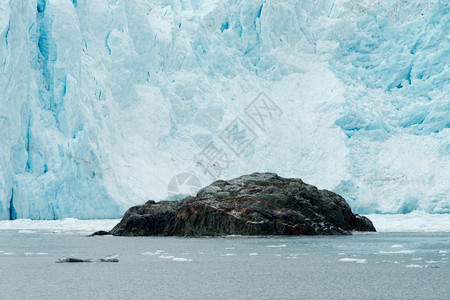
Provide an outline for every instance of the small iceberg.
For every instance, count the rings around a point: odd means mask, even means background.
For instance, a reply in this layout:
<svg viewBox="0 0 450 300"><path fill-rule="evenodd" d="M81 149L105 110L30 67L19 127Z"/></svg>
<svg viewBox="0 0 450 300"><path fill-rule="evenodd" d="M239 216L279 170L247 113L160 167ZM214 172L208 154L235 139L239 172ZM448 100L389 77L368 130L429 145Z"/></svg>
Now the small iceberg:
<svg viewBox="0 0 450 300"><path fill-rule="evenodd" d="M107 256L103 258L101 258L97 261L102 262L119 262L118 258L117 260L117 255L110 255L112 256Z"/></svg>
<svg viewBox="0 0 450 300"><path fill-rule="evenodd" d="M57 263L82 263L101 262L119 262L118 258L117 260L117 255L109 255L99 259L95 260L91 258L87 259L78 258L74 257L66 257L58 258L56 262Z"/></svg>
<svg viewBox="0 0 450 300"><path fill-rule="evenodd" d="M91 259L84 259L73 257L63 257L61 258L57 258L59 259L55 262L58 263L81 263L92 262L95 260Z"/></svg>

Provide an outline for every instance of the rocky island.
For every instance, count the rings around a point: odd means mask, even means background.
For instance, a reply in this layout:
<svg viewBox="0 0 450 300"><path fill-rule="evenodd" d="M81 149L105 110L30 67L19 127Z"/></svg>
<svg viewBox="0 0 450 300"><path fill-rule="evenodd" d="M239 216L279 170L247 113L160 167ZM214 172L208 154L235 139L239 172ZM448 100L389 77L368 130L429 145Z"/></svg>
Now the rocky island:
<svg viewBox="0 0 450 300"><path fill-rule="evenodd" d="M229 180L219 180L200 190L195 197L187 197L180 201L166 201L156 202L151 200L142 205L131 207L125 214L122 220L109 232L98 232L93 235L109 234L120 236L187 236L191 237L204 236L243 235L342 235L349 234L353 231L376 231L371 221L365 217L353 213L343 197L328 190L320 190L314 186L304 183L301 179L283 178L273 173L254 173Z"/></svg>

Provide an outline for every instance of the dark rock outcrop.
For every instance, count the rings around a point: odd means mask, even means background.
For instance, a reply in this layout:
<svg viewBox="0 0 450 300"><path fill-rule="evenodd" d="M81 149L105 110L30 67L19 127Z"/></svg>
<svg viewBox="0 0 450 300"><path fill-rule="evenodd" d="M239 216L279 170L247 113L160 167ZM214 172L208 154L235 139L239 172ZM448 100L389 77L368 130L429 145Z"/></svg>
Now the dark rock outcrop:
<svg viewBox="0 0 450 300"><path fill-rule="evenodd" d="M168 201L156 202L151 200L144 204L130 208L125 214L121 222L112 229L110 234L120 236L210 236L233 235L337 235L348 234L352 231L376 231L370 219L352 213L351 209L343 198L337 194L326 190L320 190L313 186L306 184L300 179L292 179L284 178L272 173L255 173L250 175L245 175L229 181L219 180L200 190L195 197L188 197L180 201Z"/></svg>

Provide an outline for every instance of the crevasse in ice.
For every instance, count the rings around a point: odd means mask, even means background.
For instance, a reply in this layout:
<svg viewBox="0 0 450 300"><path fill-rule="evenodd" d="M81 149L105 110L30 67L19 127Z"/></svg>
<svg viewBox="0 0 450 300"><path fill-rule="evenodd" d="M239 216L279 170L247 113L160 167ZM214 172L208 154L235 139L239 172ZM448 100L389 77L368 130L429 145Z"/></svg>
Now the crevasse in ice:
<svg viewBox="0 0 450 300"><path fill-rule="evenodd" d="M128 206L152 199L161 200L171 194L170 180L179 173L191 174L205 185L217 178L229 178L256 171L269 171L291 177L301 177L303 181L341 193L358 213L405 213L416 210L438 213L450 212L450 187L449 12L448 2L443 0L419 1L330 1L326 0L280 1L195 1L32 0L14 1L0 0L0 219L18 218L55 219L67 217L88 218L119 217ZM238 139L236 134L244 134L245 138ZM263 100L256 98L263 91Z"/></svg>

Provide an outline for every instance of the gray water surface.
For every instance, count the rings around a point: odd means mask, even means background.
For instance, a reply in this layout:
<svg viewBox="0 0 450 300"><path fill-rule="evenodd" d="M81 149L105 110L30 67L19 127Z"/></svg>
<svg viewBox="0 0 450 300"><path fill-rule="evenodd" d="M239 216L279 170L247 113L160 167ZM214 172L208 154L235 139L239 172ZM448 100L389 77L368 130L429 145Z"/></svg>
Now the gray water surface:
<svg viewBox="0 0 450 300"><path fill-rule="evenodd" d="M450 299L450 233L382 233L335 237L287 237L254 238L242 237L210 238L98 237L90 237L41 231L25 231L1 230L0 235L0 299L263 299ZM62 256L94 260L86 263L56 263ZM99 262L102 257L117 255L118 262Z"/></svg>

